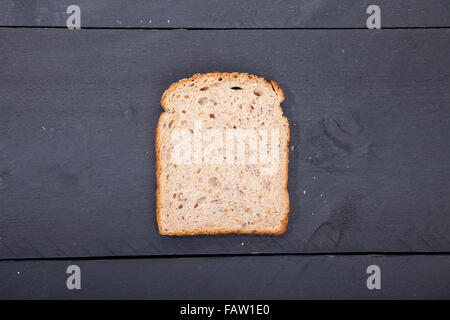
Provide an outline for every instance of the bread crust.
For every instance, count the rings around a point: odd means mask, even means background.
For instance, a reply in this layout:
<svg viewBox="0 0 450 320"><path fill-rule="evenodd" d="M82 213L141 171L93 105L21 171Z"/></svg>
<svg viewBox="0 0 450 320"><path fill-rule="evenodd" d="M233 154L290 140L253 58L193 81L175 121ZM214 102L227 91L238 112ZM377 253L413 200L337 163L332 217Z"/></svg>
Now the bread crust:
<svg viewBox="0 0 450 320"><path fill-rule="evenodd" d="M287 228L290 208L290 202L287 188L288 176L289 151L290 133L290 128L288 120L284 115L283 118L286 122L287 126L286 157L286 163L284 167L284 185L286 209L285 218L282 220L280 229L274 232L269 231L247 230L233 231L222 229L211 231L206 230L189 232L168 232L163 229L161 222L161 215L162 199L161 194L162 190L161 179L161 159L160 155L161 143L161 129L164 119L168 112L162 112L160 116L156 130L155 139L156 167L156 180L157 184L156 197L156 215L159 233L162 235L173 236L203 235L226 234L256 234L279 235L284 234ZM220 77L224 79L231 78L237 79L256 80L271 90L275 91L280 97L280 104L285 98L284 93L278 84L274 81L268 81L261 77L245 73L234 72L230 73L212 72L213 73L196 74L189 78L186 78L172 84L164 93L161 99L161 105L164 110L167 111L166 104L167 98L183 84L196 80L200 80L204 78L213 78Z"/></svg>
<svg viewBox="0 0 450 320"><path fill-rule="evenodd" d="M156 163L155 168L156 166L156 179L157 183L156 198L156 213L158 228L160 234L165 234L161 224L160 219L161 197L161 169L160 150L161 146L160 137L160 132L162 124L167 113L163 112L160 116L157 127L155 137L155 145Z"/></svg>

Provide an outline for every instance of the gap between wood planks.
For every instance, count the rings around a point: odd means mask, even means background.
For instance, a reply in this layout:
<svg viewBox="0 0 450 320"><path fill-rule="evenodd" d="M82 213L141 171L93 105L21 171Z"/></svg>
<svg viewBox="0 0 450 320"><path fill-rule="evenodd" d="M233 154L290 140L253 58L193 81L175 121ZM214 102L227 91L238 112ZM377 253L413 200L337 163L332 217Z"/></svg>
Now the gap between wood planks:
<svg viewBox="0 0 450 320"><path fill-rule="evenodd" d="M450 252L363 252L359 253L349 252L341 252L339 253L256 253L228 254L224 253L214 254L188 254L150 255L105 256L65 257L46 257L24 258L14 258L0 259L0 263L3 262L38 261L76 261L99 260L128 260L151 259L166 259L189 258L222 258L245 257L259 257L282 256L316 257L321 256L327 256L331 258L343 256L358 257L366 256L367 257L384 257L407 256L450 256Z"/></svg>
<svg viewBox="0 0 450 320"><path fill-rule="evenodd" d="M152 30L190 30L194 31L199 30L262 30L362 30L375 31L364 27L106 27L94 27L81 27L81 30ZM377 29L378 31L385 30L405 30L428 29L450 29L450 26L436 26L432 27L382 27L381 29ZM19 28L30 29L69 29L65 26L0 26L0 29L15 29Z"/></svg>

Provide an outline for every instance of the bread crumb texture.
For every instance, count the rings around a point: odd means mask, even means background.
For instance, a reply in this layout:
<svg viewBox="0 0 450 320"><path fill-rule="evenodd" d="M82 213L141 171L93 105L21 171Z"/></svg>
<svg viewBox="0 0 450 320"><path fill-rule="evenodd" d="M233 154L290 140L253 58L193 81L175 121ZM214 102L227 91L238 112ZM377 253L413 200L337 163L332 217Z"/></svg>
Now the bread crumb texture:
<svg viewBox="0 0 450 320"><path fill-rule="evenodd" d="M164 92L161 102L164 111L160 117L156 133L157 217L159 232L164 235L182 235L244 233L281 234L285 232L287 226L289 209L289 198L287 189L289 142L289 123L282 110L281 103L284 99L283 90L273 81L269 82L260 77L243 73L209 73L196 75L173 84ZM202 163L175 164L171 159L171 154L174 150L172 135L175 129L186 129L192 134L196 123L201 123L203 129L219 129L225 131L229 129L254 129L258 132L276 129L279 133L278 151L279 155L276 169L273 174L263 174L263 167L267 164L257 163L235 163L231 164L221 163ZM252 157L250 147L245 148L247 158ZM202 143L203 149L208 142L204 136ZM226 157L224 152L220 157Z"/></svg>

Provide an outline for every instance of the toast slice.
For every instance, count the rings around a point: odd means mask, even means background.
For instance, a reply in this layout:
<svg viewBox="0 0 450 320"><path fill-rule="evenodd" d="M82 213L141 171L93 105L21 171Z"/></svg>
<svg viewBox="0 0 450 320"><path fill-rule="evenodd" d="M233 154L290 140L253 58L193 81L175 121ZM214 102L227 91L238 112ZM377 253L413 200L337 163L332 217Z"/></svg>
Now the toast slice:
<svg viewBox="0 0 450 320"><path fill-rule="evenodd" d="M157 217L159 232L163 235L184 235L242 233L281 234L286 231L289 209L289 198L287 189L289 141L290 128L287 118L283 116L281 103L284 99L283 91L274 81L268 82L262 78L244 73L209 73L196 75L173 84L164 92L161 102L164 111L160 117L156 133Z"/></svg>

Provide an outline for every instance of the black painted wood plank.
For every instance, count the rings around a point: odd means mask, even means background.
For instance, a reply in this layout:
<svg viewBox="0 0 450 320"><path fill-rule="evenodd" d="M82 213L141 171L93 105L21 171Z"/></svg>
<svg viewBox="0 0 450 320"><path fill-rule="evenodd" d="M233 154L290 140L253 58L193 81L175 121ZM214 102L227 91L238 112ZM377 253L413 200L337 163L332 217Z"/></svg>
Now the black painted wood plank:
<svg viewBox="0 0 450 320"><path fill-rule="evenodd" d="M67 15L66 10L69 5L76 4L80 6L82 15L82 27L128 27L151 28L159 27L168 28L366 28L366 10L369 5L376 4L382 9L382 27L450 27L450 2L446 0L431 0L427 1L413 0L391 1L387 0L371 1L341 1L337 0L327 1L304 0L274 1L270 0L230 1L213 0L209 1L185 0L148 1L144 0L127 1L107 0L96 1L80 0L75 3L70 0L38 0L34 1L2 0L0 4L0 26L66 26Z"/></svg>
<svg viewBox="0 0 450 320"><path fill-rule="evenodd" d="M450 252L450 207L450 153L449 142L450 107L449 30L339 30L211 31L109 30L9 29L0 31L0 178L0 258L53 257L90 257L94 256L272 252ZM159 236L155 219L155 177L154 133L161 109L159 102L162 93L172 83L196 72L236 71L253 73L277 81L286 93L284 109L291 126L291 144L296 147L290 155L288 190L292 201L287 233L280 237L248 235L209 236L175 238Z"/></svg>
<svg viewBox="0 0 450 320"><path fill-rule="evenodd" d="M248 257L134 259L115 260L41 261L0 262L0 299L419 299L450 299L450 256L260 256ZM81 290L67 290L66 281L69 276L66 272L69 265L78 265L81 271ZM371 265L377 265L380 269L381 289L368 289L366 284L368 276L367 267Z"/></svg>

